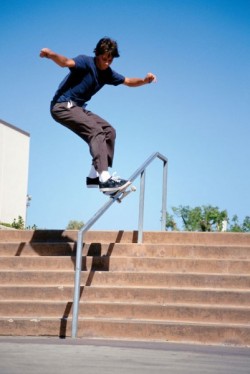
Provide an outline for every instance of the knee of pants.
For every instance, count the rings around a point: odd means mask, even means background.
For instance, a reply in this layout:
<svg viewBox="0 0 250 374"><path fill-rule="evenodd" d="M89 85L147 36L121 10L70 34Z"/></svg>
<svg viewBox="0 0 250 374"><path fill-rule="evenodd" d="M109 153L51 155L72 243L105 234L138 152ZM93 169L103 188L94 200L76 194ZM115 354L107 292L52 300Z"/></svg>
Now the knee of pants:
<svg viewBox="0 0 250 374"><path fill-rule="evenodd" d="M110 129L108 139L113 140L117 139L116 138L116 130L112 127L110 127Z"/></svg>

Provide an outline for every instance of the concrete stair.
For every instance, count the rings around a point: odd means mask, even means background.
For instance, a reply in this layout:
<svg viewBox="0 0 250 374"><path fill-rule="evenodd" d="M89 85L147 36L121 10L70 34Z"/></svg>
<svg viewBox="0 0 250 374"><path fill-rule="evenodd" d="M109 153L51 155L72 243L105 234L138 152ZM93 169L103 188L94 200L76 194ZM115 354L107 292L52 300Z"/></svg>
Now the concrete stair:
<svg viewBox="0 0 250 374"><path fill-rule="evenodd" d="M250 235L237 233L199 233L145 232L143 244L137 244L137 232L108 232L90 231L85 237L83 252L78 337L93 338L167 341L209 344L250 345ZM71 335L75 256L77 231L34 231L0 230L0 335L26 336L31 335L59 336L63 337Z"/></svg>

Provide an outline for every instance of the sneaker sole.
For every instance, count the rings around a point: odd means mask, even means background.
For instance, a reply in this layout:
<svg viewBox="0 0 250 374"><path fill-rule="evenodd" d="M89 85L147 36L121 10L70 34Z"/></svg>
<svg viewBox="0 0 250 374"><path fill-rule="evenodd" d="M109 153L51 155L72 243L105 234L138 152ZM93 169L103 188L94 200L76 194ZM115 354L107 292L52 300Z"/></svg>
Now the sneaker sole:
<svg viewBox="0 0 250 374"><path fill-rule="evenodd" d="M127 181L126 183L121 186L117 188L118 187L114 188L100 188L100 191L104 193L108 193L107 192L110 194L111 192L111 194L116 192L124 190L130 185L131 185L132 182L131 181Z"/></svg>

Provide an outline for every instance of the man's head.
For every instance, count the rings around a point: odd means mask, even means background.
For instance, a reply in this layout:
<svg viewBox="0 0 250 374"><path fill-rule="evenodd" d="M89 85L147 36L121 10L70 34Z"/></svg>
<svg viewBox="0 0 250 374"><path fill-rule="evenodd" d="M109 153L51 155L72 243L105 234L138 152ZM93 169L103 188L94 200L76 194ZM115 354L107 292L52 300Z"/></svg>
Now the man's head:
<svg viewBox="0 0 250 374"><path fill-rule="evenodd" d="M107 37L103 37L105 38L100 39L96 46L96 47L94 50L95 55L98 56L103 54L107 54L111 56L110 57L114 58L119 57L118 47L117 42Z"/></svg>
<svg viewBox="0 0 250 374"><path fill-rule="evenodd" d="M97 67L101 70L105 70L112 64L113 60L113 58L118 57L119 57L118 47L116 42L113 40L109 38L102 38L97 44L95 50L94 48L94 52L96 56L96 63Z"/></svg>

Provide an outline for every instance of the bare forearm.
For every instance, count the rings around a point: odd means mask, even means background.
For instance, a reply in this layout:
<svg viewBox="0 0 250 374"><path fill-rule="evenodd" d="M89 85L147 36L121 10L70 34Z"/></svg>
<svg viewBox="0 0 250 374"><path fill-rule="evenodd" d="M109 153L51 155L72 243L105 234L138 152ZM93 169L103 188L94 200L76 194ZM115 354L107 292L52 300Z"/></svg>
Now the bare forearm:
<svg viewBox="0 0 250 374"><path fill-rule="evenodd" d="M125 78L124 84L129 87L137 87L154 82L156 82L156 76L154 74L150 73L148 73L145 78Z"/></svg>
<svg viewBox="0 0 250 374"><path fill-rule="evenodd" d="M53 61L58 65L62 67L73 67L74 65L74 60L68 58L62 55L60 55L47 48L43 48L40 53L40 57L45 58L51 59Z"/></svg>

